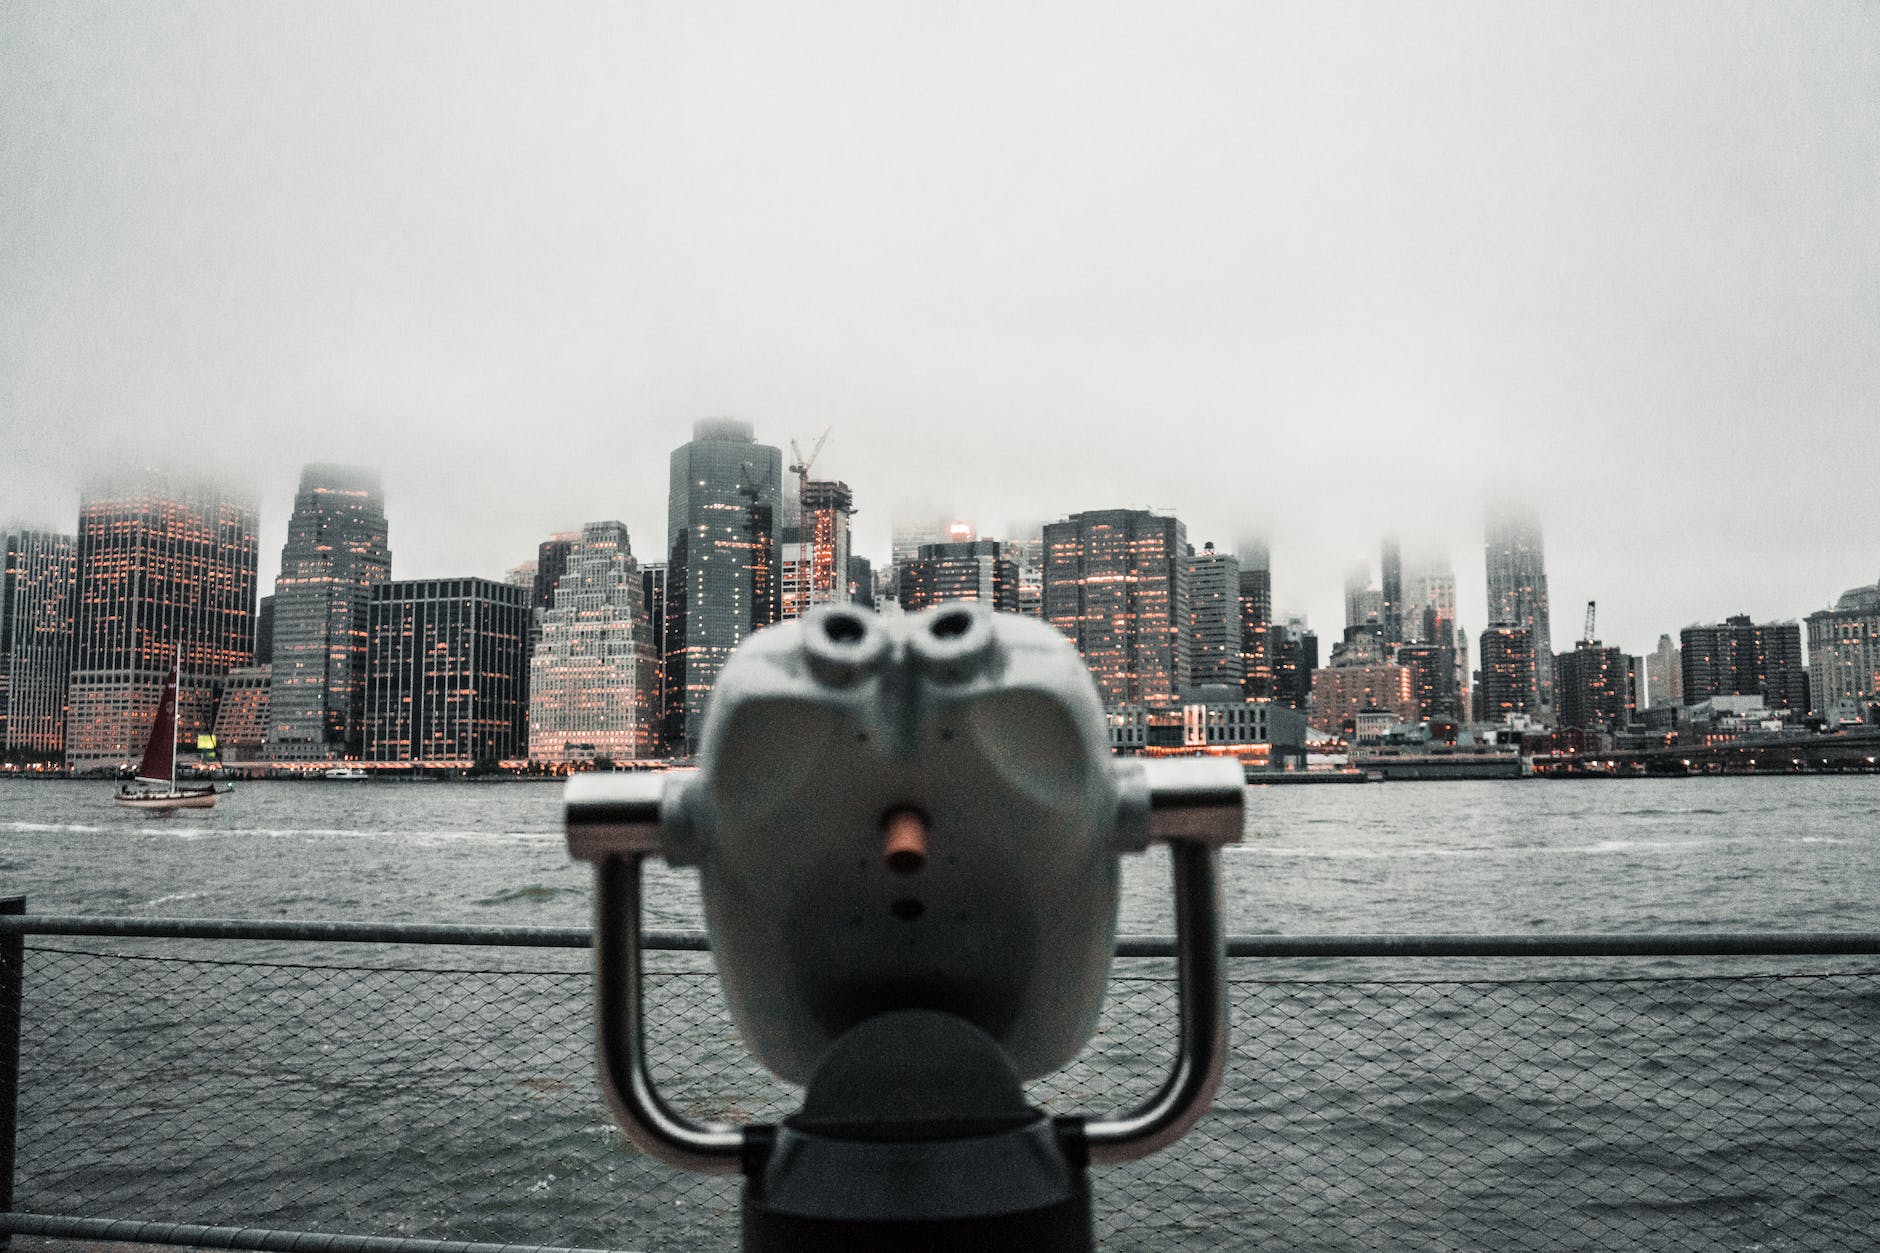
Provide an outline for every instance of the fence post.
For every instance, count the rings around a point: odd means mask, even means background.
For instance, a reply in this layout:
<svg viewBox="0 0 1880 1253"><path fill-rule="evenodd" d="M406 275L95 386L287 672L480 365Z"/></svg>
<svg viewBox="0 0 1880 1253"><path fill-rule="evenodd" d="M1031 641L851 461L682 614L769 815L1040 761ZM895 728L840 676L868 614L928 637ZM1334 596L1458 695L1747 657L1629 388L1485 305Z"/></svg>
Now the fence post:
<svg viewBox="0 0 1880 1253"><path fill-rule="evenodd" d="M12 1212L18 1109L19 1051L23 981L24 936L16 933L0 937L0 1213ZM25 897L0 897L0 914L25 914ZM11 1233L0 1231L0 1253L11 1248Z"/></svg>

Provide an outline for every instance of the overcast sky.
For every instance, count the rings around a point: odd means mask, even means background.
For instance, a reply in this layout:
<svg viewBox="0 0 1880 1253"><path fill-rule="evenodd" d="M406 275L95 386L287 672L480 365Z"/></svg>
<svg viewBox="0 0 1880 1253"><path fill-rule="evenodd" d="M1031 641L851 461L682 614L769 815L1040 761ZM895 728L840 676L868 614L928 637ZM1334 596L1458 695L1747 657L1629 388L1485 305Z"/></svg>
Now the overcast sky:
<svg viewBox="0 0 1880 1253"><path fill-rule="evenodd" d="M377 466L386 480L395 576L502 574L549 532L617 516L643 558L663 555L667 456L699 416L736 415L783 448L834 427L816 471L852 484L858 552L883 560L896 511L951 511L1003 539L1009 523L1121 505L1175 510L1195 544L1270 537L1277 608L1306 611L1326 638L1342 627L1342 575L1387 532L1453 558L1467 628L1483 626L1482 502L1497 491L1532 498L1545 524L1557 648L1577 637L1584 600L1599 599L1601 637L1637 652L1693 620L1803 616L1880 570L1880 4L957 4L229 4L0 5L0 520L73 528L81 482L111 461L199 464L251 485L262 505L263 586L270 587L300 464L332 459Z"/></svg>

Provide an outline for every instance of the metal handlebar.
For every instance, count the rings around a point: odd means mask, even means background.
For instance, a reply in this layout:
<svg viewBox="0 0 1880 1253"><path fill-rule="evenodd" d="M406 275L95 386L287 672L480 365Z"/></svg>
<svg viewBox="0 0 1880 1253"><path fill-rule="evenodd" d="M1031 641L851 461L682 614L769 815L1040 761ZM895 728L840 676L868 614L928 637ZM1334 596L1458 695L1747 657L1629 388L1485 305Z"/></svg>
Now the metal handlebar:
<svg viewBox="0 0 1880 1253"><path fill-rule="evenodd" d="M596 1004L599 1065L603 1091L620 1127L634 1145L661 1162L700 1173L727 1174L740 1171L746 1140L743 1129L726 1124L701 1124L674 1112L659 1094L647 1063L644 1039L644 965L641 944L641 855L608 855L596 861Z"/></svg>
<svg viewBox="0 0 1880 1253"><path fill-rule="evenodd" d="M1158 1094L1131 1112L1085 1122L1084 1137L1092 1163L1108 1163L1137 1160L1178 1141L1206 1113L1221 1083L1226 1058L1227 1008L1217 850L1206 842L1179 838L1169 842L1175 897L1179 1037L1175 1062Z"/></svg>

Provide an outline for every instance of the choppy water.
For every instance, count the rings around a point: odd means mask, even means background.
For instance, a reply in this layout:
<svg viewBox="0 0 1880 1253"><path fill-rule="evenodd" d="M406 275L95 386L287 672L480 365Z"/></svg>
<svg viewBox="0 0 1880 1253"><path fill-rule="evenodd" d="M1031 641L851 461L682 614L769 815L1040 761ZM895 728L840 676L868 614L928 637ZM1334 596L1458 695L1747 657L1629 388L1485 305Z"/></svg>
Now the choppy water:
<svg viewBox="0 0 1880 1253"><path fill-rule="evenodd" d="M1697 928L1815 930L1880 928L1880 778L1850 777L1429 783L1249 789L1246 842L1225 853L1230 932L1625 931ZM216 809L163 818L111 807L106 784L0 781L0 886L27 895L35 912L585 925L588 870L567 859L560 828L559 787L542 784L255 783L241 786ZM1146 860L1130 868L1123 931L1166 931L1161 867ZM649 893L652 926L697 926L697 903L686 876L674 876Z"/></svg>
<svg viewBox="0 0 1880 1253"><path fill-rule="evenodd" d="M1880 924L1880 778L1477 782L1254 790L1249 793L1249 842L1231 855L1232 930L1294 932L1361 931L1622 931L1681 929L1871 929Z"/></svg>
<svg viewBox="0 0 1880 1253"><path fill-rule="evenodd" d="M1649 962L1563 969L1236 964L1234 1058L1216 1112L1174 1151L1097 1175L1097 1209L1107 1248L1864 1247L1880 1208L1880 976L1765 977L1767 966ZM582 954L137 944L46 938L29 955L19 1207L65 1213L657 1249L734 1246L736 1184L679 1177L624 1150L594 1099ZM1880 779L1808 778L1422 784L1252 789L1246 842L1226 853L1231 932L1880 930ZM0 782L0 894L25 893L34 912L578 925L587 921L587 870L566 860L553 785L254 783L210 811L165 819L114 809L105 784ZM663 1081L694 1114L776 1116L793 1098L747 1066L703 973L666 979L654 993ZM1059 1108L1105 1108L1153 1084L1170 1039L1169 989L1158 962L1121 963L1104 1030L1086 1059L1035 1092ZM1161 865L1131 867L1123 931L1166 931ZM650 895L654 926L696 926L697 904L686 878L657 871ZM1870 970L1876 963L1845 960L1804 969Z"/></svg>

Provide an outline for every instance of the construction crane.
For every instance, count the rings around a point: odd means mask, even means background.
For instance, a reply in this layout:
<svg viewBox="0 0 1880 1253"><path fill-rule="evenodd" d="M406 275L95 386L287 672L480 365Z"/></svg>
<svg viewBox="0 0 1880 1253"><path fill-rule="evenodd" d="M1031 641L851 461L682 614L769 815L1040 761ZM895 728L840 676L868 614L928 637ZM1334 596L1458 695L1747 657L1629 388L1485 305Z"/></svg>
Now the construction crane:
<svg viewBox="0 0 1880 1253"><path fill-rule="evenodd" d="M831 589L836 578L832 571L822 567L828 564L823 551L823 539L810 519L810 472L835 427L823 427L823 434L816 436L816 443L807 458L795 440L790 440L790 472L797 477L797 541L800 553L807 553L808 578L796 580L809 585L800 595L799 613L812 604L822 604L823 600L833 600Z"/></svg>
<svg viewBox="0 0 1880 1253"><path fill-rule="evenodd" d="M1583 640L1588 643L1597 643L1595 635L1595 622L1596 604L1595 600L1589 600L1586 607Z"/></svg>
<svg viewBox="0 0 1880 1253"><path fill-rule="evenodd" d="M789 467L789 471L797 475L799 488L799 511L805 505L808 492L809 474L833 427L826 427L823 433L817 439L808 458L804 458L795 439L789 440L793 463Z"/></svg>

